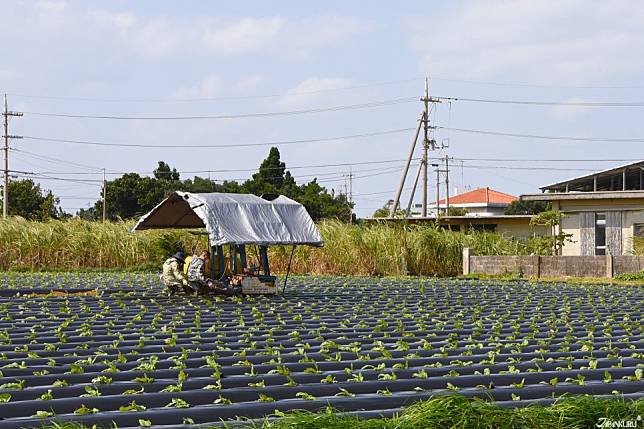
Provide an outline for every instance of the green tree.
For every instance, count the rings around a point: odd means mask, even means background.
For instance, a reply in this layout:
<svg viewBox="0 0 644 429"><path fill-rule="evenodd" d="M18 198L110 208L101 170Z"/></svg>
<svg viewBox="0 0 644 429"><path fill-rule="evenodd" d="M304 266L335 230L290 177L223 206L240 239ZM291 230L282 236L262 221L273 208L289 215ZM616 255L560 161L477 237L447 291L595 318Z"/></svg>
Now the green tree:
<svg viewBox="0 0 644 429"><path fill-rule="evenodd" d="M550 202L538 201L528 201L516 200L511 203L505 208L504 214L509 215L535 215L540 213L551 209L551 205Z"/></svg>
<svg viewBox="0 0 644 429"><path fill-rule="evenodd" d="M460 207L449 207L447 215L450 216L463 216L467 215L468 211L466 208Z"/></svg>
<svg viewBox="0 0 644 429"><path fill-rule="evenodd" d="M259 196L276 195L284 195L303 204L313 219L318 220L325 218L335 218L348 221L352 215L352 206L348 203L346 195L341 194L336 195L320 185L315 177L311 182L298 186L292 174L286 170L286 164L281 161L281 156L278 148L272 146L266 159L262 161L258 172L253 175L251 179L242 184L242 192L251 193Z"/></svg>
<svg viewBox="0 0 644 429"><path fill-rule="evenodd" d="M384 204L381 208L377 209L372 216L374 218L386 218L390 217L391 208L393 204L393 200L389 200L388 202ZM403 210L399 207L396 211L393 216L395 218L402 218L406 217L406 210Z"/></svg>
<svg viewBox="0 0 644 429"><path fill-rule="evenodd" d="M295 200L304 205L313 220L318 220L328 218L335 218L347 221L352 217L352 208L347 200L346 195L342 194L336 195L328 192L325 188L318 184L317 179L314 178L312 181L299 187L299 194Z"/></svg>
<svg viewBox="0 0 644 429"><path fill-rule="evenodd" d="M182 181L180 189L187 192L200 193L210 193L214 192L225 193L241 193L241 185L235 181L223 181L222 183L218 183L215 181L208 178L202 178L195 175L194 179L189 179Z"/></svg>
<svg viewBox="0 0 644 429"><path fill-rule="evenodd" d="M64 214L59 206L59 198L55 197L50 190L43 191L40 186L30 179L25 179L9 182L9 215L20 216L26 219L42 221L52 218L63 218ZM0 200L0 210L3 204Z"/></svg>
<svg viewBox="0 0 644 429"><path fill-rule="evenodd" d="M155 178L161 180L165 180L176 181L180 180L180 175L175 168L171 169L169 165L163 161L159 161L158 166L153 172Z"/></svg>
<svg viewBox="0 0 644 429"><path fill-rule="evenodd" d="M267 194L279 194L283 187L287 178L285 174L286 172L286 167L285 163L281 161L278 148L272 147L267 158L261 162L258 172L252 175L253 178L243 183L243 188L245 192L254 194L259 196ZM287 185L292 186L296 183L289 172L288 177L292 182Z"/></svg>
<svg viewBox="0 0 644 429"><path fill-rule="evenodd" d="M198 177L181 181L179 172L163 161L159 161L152 177L142 177L135 173L128 173L107 183L107 214L110 219L127 219L139 216L155 207L161 200L177 190L198 193L220 192L229 193L250 193L260 196L276 195L281 194L297 201L304 205L314 220L326 218L336 218L348 221L352 213L352 208L344 194L335 195L319 184L316 179L306 184L298 186L292 174L286 170L286 164L281 161L279 149L272 147L267 158L263 160L257 173L253 174L252 178L241 184L235 181L226 181L219 183L210 179ZM98 200L92 208L78 211L78 215L84 219L95 220L102 218L102 201Z"/></svg>
<svg viewBox="0 0 644 429"><path fill-rule="evenodd" d="M128 173L116 179L107 182L106 190L107 198L107 214L109 219L129 219L141 215L150 210L160 202L160 201L181 184L149 177L142 177L136 173ZM86 211L84 218L91 216L95 219L102 217L103 208L103 204L102 200L98 200L95 204L93 212Z"/></svg>
<svg viewBox="0 0 644 429"><path fill-rule="evenodd" d="M544 211L533 217L530 221L530 226L534 227L537 226L544 226L549 228L552 236L551 251L553 256L558 254L566 242L571 242L570 238L573 234L566 234L560 231L557 231L557 226L560 225L564 215L562 212L554 210L547 210L549 211Z"/></svg>

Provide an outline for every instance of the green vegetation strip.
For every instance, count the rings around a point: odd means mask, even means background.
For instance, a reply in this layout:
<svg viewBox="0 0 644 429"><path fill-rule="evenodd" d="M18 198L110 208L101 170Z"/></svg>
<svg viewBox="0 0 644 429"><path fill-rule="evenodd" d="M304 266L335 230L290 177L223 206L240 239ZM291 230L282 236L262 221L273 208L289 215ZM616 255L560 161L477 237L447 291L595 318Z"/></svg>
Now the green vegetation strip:
<svg viewBox="0 0 644 429"><path fill-rule="evenodd" d="M413 429L417 428L484 429L524 428L545 429L576 429L602 427L643 427L644 400L626 401L619 399L602 399L585 396L562 399L549 406L533 405L521 408L505 408L474 399L469 399L459 395L437 397L417 403L405 409L399 414L391 418L365 419L355 416L338 413L330 409L320 413L300 412L280 414L278 419L246 424L235 424L234 427L260 429L293 429L297 428L320 429L350 428L355 429ZM60 429L86 429L86 426L73 423L60 423L45 428ZM140 421L141 426L147 426L147 421Z"/></svg>
<svg viewBox="0 0 644 429"><path fill-rule="evenodd" d="M331 220L322 222L318 225L325 240L324 248L298 247L293 259L292 273L344 275L408 275L453 276L462 272L462 247L470 247L475 255L512 255L541 254L549 252L549 237L538 237L527 240L515 240L493 233L478 231L467 233L450 231L431 224L422 225L400 224L369 224L353 225ZM0 270L22 271L107 270L134 271L144 269L159 269L164 260L178 250L193 253L208 246L206 236L193 234L184 230L156 230L130 233L133 222L90 222L77 219L62 221L31 222L15 217L0 223ZM271 262L274 272L286 272L291 248L271 247Z"/></svg>

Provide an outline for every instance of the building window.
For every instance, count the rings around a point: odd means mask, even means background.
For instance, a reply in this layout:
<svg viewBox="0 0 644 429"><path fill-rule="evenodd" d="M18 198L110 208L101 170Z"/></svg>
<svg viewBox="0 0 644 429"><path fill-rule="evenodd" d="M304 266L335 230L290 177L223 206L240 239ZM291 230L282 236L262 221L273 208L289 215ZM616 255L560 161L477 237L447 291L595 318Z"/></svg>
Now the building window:
<svg viewBox="0 0 644 429"><path fill-rule="evenodd" d="M644 224L640 223L633 225L633 235L636 237L644 237Z"/></svg>
<svg viewBox="0 0 644 429"><path fill-rule="evenodd" d="M595 218L595 255L606 255L606 213L596 213Z"/></svg>
<svg viewBox="0 0 644 429"><path fill-rule="evenodd" d="M469 224L469 229L473 231L480 231L495 232L497 225L495 224Z"/></svg>
<svg viewBox="0 0 644 429"><path fill-rule="evenodd" d="M439 228L448 230L453 231L460 231L460 225L450 224L441 224L440 223Z"/></svg>

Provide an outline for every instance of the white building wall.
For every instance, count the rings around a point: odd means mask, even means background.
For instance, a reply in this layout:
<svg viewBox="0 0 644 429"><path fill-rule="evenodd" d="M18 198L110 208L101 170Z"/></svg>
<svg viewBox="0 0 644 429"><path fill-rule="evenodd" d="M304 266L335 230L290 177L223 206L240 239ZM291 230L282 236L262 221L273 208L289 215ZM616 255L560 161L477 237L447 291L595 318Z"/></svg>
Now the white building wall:
<svg viewBox="0 0 644 429"><path fill-rule="evenodd" d="M557 201L553 202L553 209L563 211L565 215L562 221L561 227L561 231L568 234L572 234L573 243L567 242L562 251L562 255L581 255L580 236L580 212L599 212L618 211L622 213L622 254L626 255L634 253L634 247L633 243L634 235L634 224L644 224L644 200L627 200L613 199L604 201L590 200L577 200Z"/></svg>

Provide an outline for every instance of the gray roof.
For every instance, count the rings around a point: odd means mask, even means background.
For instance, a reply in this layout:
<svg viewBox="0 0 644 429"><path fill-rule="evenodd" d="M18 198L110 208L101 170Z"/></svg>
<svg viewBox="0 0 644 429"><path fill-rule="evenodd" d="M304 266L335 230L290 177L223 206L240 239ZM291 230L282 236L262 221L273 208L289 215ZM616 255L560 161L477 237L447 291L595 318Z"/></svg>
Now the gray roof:
<svg viewBox="0 0 644 429"><path fill-rule="evenodd" d="M569 192L565 193L559 192L548 193L530 194L521 195L520 198L523 201L549 201L572 200L595 200L618 199L644 199L644 191L636 190L628 190L626 191L610 191L588 192Z"/></svg>
<svg viewBox="0 0 644 429"><path fill-rule="evenodd" d="M618 166L565 180L540 187L541 191L549 191L560 192L565 191L566 187L570 190L589 191L593 191L595 177L599 181L598 186L598 190L618 190L610 188L609 182L611 177L620 176L625 169L629 175L626 181L635 182L639 186L639 170L644 167L644 160L636 162Z"/></svg>

